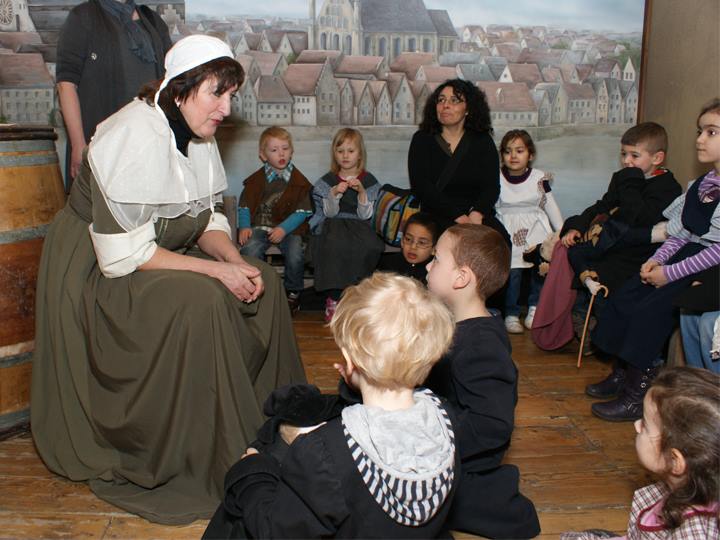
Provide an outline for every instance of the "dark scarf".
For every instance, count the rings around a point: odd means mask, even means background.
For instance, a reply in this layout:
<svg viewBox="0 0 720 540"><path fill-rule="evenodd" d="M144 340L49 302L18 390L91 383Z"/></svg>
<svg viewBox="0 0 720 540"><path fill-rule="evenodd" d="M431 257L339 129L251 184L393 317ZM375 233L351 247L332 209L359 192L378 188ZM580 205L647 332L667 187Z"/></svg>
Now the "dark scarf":
<svg viewBox="0 0 720 540"><path fill-rule="evenodd" d="M194 138L200 138L191 129L187 123L182 113L172 100L167 104L161 106L175 137L177 149L184 155L188 156L187 151L190 140Z"/></svg>
<svg viewBox="0 0 720 540"><path fill-rule="evenodd" d="M116 0L97 0L102 8L120 22L130 42L130 51L144 62L149 63L154 63L156 58L151 39L148 33L143 29L139 20L135 21L131 18L136 8L135 0L126 0L124 3Z"/></svg>

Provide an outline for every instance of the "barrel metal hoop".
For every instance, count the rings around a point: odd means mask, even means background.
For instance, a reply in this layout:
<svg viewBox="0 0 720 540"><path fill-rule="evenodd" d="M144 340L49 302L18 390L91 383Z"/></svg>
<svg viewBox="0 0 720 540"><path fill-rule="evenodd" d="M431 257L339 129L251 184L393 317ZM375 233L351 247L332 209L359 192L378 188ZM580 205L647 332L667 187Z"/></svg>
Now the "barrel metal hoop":
<svg viewBox="0 0 720 540"><path fill-rule="evenodd" d="M0 357L0 368L6 368L21 364L29 363L32 362L33 354L32 350L31 352L20 353L20 354L4 357Z"/></svg>
<svg viewBox="0 0 720 540"><path fill-rule="evenodd" d="M0 232L0 245L37 239L46 236L49 225L46 224L35 227L31 227Z"/></svg>
<svg viewBox="0 0 720 540"><path fill-rule="evenodd" d="M25 408L25 409L6 414L0 415L0 432L6 429L16 427L16 426L28 423L30 418L30 412L29 408Z"/></svg>

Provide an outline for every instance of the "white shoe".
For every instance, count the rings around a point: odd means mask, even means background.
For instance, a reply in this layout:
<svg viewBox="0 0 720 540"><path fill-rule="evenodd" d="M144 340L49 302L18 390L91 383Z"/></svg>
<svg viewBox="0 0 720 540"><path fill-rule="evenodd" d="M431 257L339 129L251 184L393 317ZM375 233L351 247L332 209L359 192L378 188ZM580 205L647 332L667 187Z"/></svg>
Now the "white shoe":
<svg viewBox="0 0 720 540"><path fill-rule="evenodd" d="M524 321L524 324L527 329L532 329L532 326L536 310L536 306L533 306L529 307L527 315Z"/></svg>
<svg viewBox="0 0 720 540"><path fill-rule="evenodd" d="M505 319L505 326L508 333L513 334L523 334L523 328L520 322L519 317L515 316L506 316Z"/></svg>

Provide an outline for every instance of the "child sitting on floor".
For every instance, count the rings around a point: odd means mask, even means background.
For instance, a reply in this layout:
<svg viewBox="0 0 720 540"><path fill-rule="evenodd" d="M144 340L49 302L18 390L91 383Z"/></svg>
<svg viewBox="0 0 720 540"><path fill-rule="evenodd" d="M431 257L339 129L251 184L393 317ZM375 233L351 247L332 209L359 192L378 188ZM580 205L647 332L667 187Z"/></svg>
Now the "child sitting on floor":
<svg viewBox="0 0 720 540"><path fill-rule="evenodd" d="M399 274L414 278L426 284L427 271L426 266L432 257L434 248L438 238L439 227L432 215L422 212L418 212L410 217L406 223L401 240L401 252L383 255L378 266L378 270L395 272Z"/></svg>
<svg viewBox="0 0 720 540"><path fill-rule="evenodd" d="M377 179L365 169L367 160L363 137L359 131L349 128L343 128L336 133L331 146L331 170L316 182L313 189L315 212L310 221L313 248L312 255L315 289L326 294L325 320L329 323L343 290L348 286L356 284L375 270L385 246L370 225L374 204L381 189Z"/></svg>
<svg viewBox="0 0 720 540"><path fill-rule="evenodd" d="M377 273L345 291L330 325L345 361L337 366L349 387L361 393L363 402L343 408L341 414L314 427L298 430L281 462L266 452L249 449L227 475L225 499L205 534L205 538L231 537L268 538L449 538L446 520L459 476L452 422L439 398L430 391L416 388L451 344L453 329L452 313L415 279L386 273ZM387 308L403 304L403 310Z"/></svg>
<svg viewBox="0 0 720 540"><path fill-rule="evenodd" d="M677 309L674 304L676 296L693 283L697 274L709 268L720 266L720 99L716 98L703 108L698 118L697 154L699 162L713 165L713 169L690 184L686 193L680 196L665 209L664 215L668 219L667 230L669 237L641 267L639 274L627 281L610 299L598 317L598 323L592 335L593 345L615 358L614 369L606 379L589 387L595 390L591 395L618 395L616 399L591 405L593 414L607 421L633 421L642 416L643 397L657 369L665 345L676 325Z"/></svg>
<svg viewBox="0 0 720 540"><path fill-rule="evenodd" d="M644 399L643 418L636 421L636 448L640 464L659 477L659 482L635 491L626 536L619 537L607 531L599 530L562 534L561 540L594 540L604 538L643 540L659 539L672 540L704 540L720 538L720 530L718 521L720 482L720 447L717 442L720 431L720 376L707 370L688 367L665 369L658 375Z"/></svg>
<svg viewBox="0 0 720 540"><path fill-rule="evenodd" d="M502 162L500 177L500 195L495 206L497 217L507 230L511 238L512 244L511 266L505 300L505 326L509 333L518 334L523 332L523 325L519 322L520 310L519 301L523 270L531 268L532 264L524 260L523 254L542 242L554 231L559 231L563 225L562 215L551 191L552 175L531 167L532 163L536 156L536 147L528 132L521 129L507 131L500 144L500 155ZM542 282L537 273L533 271L530 275L530 289L527 302L528 310L523 324L527 329L531 329L542 286Z"/></svg>
<svg viewBox="0 0 720 540"><path fill-rule="evenodd" d="M501 316L491 316L485 305L486 299L504 285L510 266L510 250L500 233L484 225L461 224L450 227L439 239L434 258L428 265L428 288L449 306L457 321L452 348L432 370L426 382L427 387L448 401L458 420L456 427L458 446L462 464L462 477L448 521L450 529L492 538L528 538L536 536L541 530L533 503L519 492L519 472L515 466L501 463L510 443L514 425L514 411L517 401L517 369L511 357L509 340Z"/></svg>
<svg viewBox="0 0 720 540"><path fill-rule="evenodd" d="M292 162L293 146L290 132L280 127L272 126L262 132L259 143L259 156L264 165L244 181L244 187L240 198L238 215L239 239L242 254L262 259L271 243L277 245L284 257L284 283L291 312L299 310L299 298L304 285L304 263L303 236L309 230L305 222L312 213L310 196L312 185Z"/></svg>

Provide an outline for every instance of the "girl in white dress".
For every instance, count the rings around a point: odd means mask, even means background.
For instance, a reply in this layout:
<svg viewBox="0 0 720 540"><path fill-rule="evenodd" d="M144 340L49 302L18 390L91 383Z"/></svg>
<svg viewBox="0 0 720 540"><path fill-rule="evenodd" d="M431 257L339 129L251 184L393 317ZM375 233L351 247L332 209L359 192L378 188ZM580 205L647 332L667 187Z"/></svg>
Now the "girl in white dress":
<svg viewBox="0 0 720 540"><path fill-rule="evenodd" d="M507 229L512 241L511 269L507 288L505 304L505 325L509 333L523 333L523 328L519 318L520 312L519 299L523 269L530 268L532 264L523 260L523 253L544 240L549 234L562 228L563 220L560 210L551 192L552 175L530 167L537 153L534 143L528 132L524 130L510 130L504 135L500 147L500 155L502 163L500 178L501 191L496 206L497 217ZM542 284L537 273L532 272L528 300L528 312L524 322L528 329L532 328L532 323Z"/></svg>

